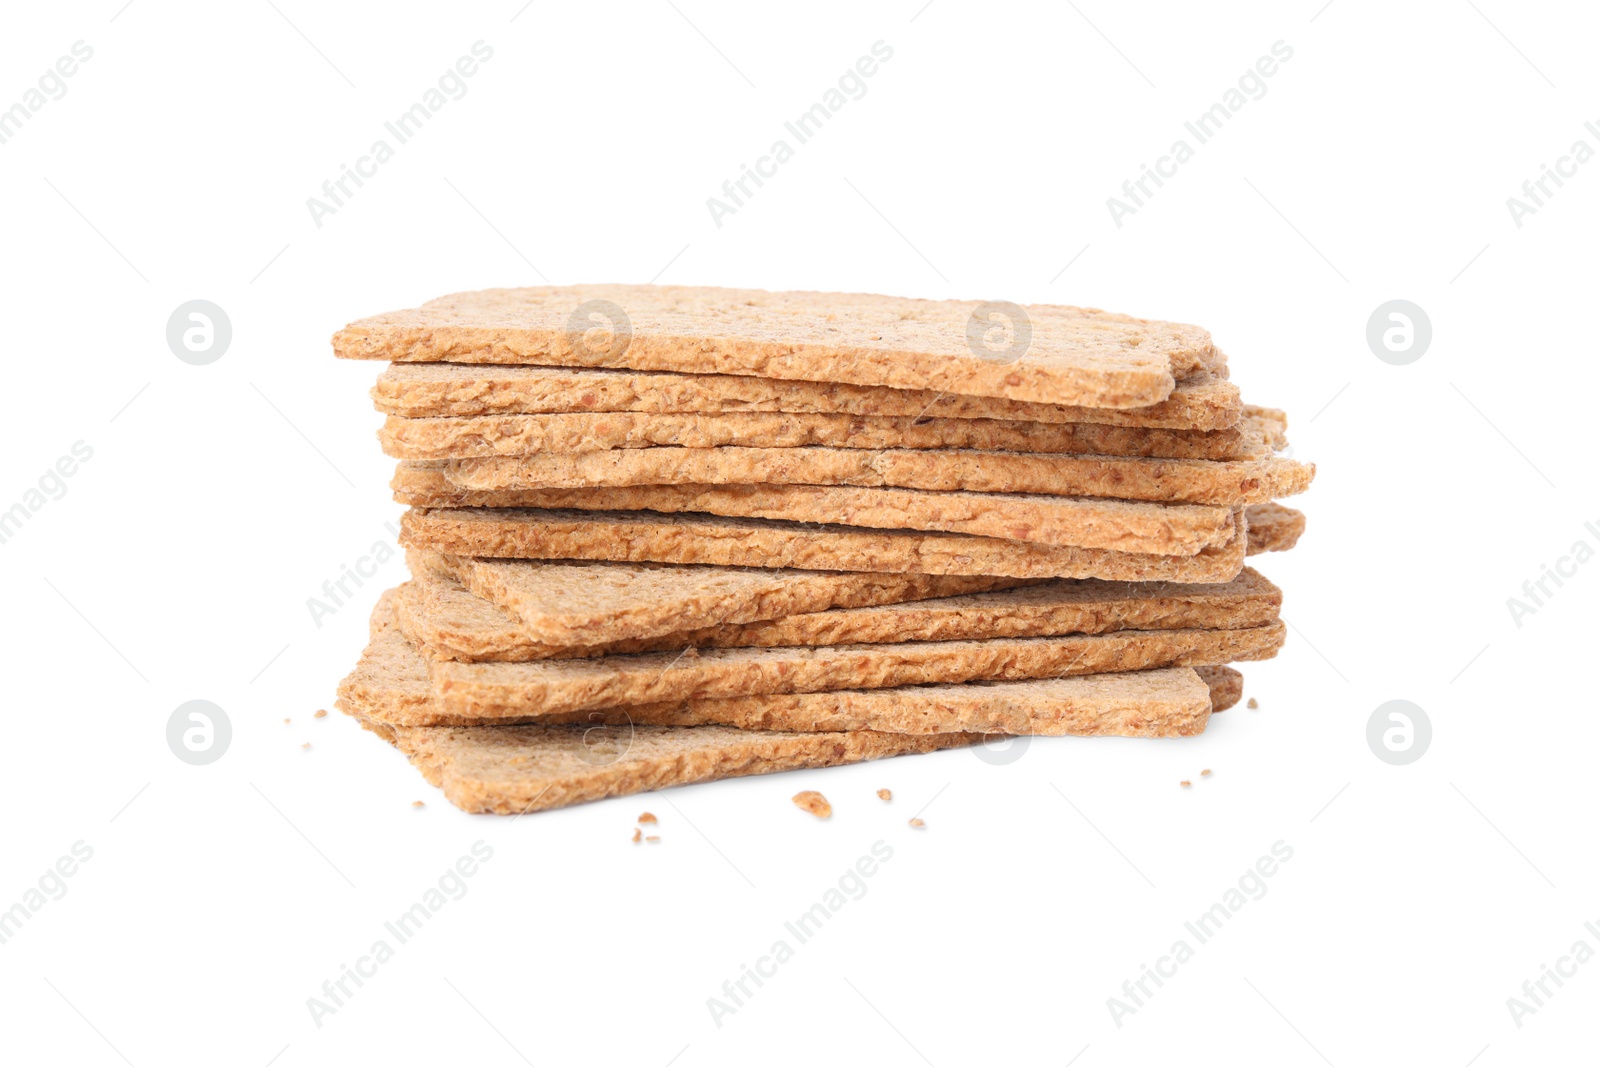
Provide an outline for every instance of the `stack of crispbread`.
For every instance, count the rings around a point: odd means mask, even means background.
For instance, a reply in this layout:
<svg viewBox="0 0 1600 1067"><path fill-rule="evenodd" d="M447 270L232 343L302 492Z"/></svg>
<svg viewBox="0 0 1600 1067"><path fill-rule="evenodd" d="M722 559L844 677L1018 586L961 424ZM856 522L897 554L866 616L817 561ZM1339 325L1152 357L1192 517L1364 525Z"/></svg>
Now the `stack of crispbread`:
<svg viewBox="0 0 1600 1067"><path fill-rule="evenodd" d="M393 482L412 579L379 600L366 653L339 690L340 707L397 746L462 809L515 814L676 784L974 744L987 734L1191 736L1240 696L1242 680L1227 663L1272 657L1284 641L1280 590L1244 563L1247 555L1293 547L1305 521L1275 500L1307 489L1315 468L1284 456L1284 414L1242 404L1223 357L1202 329L1069 307L650 286L586 286L470 292L351 324L333 338L339 357L393 361L374 388L384 450L400 462Z"/></svg>

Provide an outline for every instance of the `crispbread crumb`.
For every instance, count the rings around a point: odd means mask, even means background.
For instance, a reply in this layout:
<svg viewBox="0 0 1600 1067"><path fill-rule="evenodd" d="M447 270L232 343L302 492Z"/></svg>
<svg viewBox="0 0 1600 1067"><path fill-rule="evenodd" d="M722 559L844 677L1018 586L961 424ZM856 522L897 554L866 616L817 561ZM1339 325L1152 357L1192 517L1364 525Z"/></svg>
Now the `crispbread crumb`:
<svg viewBox="0 0 1600 1067"><path fill-rule="evenodd" d="M808 790L795 794L792 800L796 806L818 818L829 818L832 813L832 807L828 800L819 792L812 790Z"/></svg>
<svg viewBox="0 0 1600 1067"><path fill-rule="evenodd" d="M891 801L892 797L891 791L888 788L878 789L876 794L880 799L886 802Z"/></svg>
<svg viewBox="0 0 1600 1067"><path fill-rule="evenodd" d="M641 824L658 824L658 819L653 813L646 811L638 817L637 822Z"/></svg>
<svg viewBox="0 0 1600 1067"><path fill-rule="evenodd" d="M659 843L661 839L658 835L651 835L644 838L645 841L649 843Z"/></svg>
<svg viewBox="0 0 1600 1067"><path fill-rule="evenodd" d="M284 724L289 724L291 721L290 717L286 717L282 720Z"/></svg>
<svg viewBox="0 0 1600 1067"><path fill-rule="evenodd" d="M310 750L312 746L310 742L306 742L301 745L303 750Z"/></svg>
<svg viewBox="0 0 1600 1067"><path fill-rule="evenodd" d="M636 827L631 838L632 843L637 844L642 840L642 831Z"/></svg>
<svg viewBox="0 0 1600 1067"><path fill-rule="evenodd" d="M313 717L318 719L326 717L328 713L325 709L320 709L315 712Z"/></svg>
<svg viewBox="0 0 1600 1067"><path fill-rule="evenodd" d="M1200 772L1202 777L1210 776L1212 773L1211 769L1207 768Z"/></svg>
<svg viewBox="0 0 1600 1067"><path fill-rule="evenodd" d="M425 802L419 799L412 802L411 806L415 809L419 809L425 807Z"/></svg>
<svg viewBox="0 0 1600 1067"><path fill-rule="evenodd" d="M1192 783L1190 780L1180 780L1180 787L1190 787Z"/></svg>
<svg viewBox="0 0 1600 1067"><path fill-rule="evenodd" d="M925 822L920 818L913 817L909 821L908 825L911 827L920 829L925 827Z"/></svg>
<svg viewBox="0 0 1600 1067"><path fill-rule="evenodd" d="M1257 709L1259 706L1257 699L1252 697L1247 700L1247 708L1253 710Z"/></svg>

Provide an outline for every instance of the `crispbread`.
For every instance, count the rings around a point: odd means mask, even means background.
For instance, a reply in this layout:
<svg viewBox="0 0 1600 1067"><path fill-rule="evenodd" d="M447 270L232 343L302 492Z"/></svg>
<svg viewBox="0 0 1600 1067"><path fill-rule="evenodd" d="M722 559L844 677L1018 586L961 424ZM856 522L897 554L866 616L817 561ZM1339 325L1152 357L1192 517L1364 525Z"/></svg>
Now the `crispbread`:
<svg viewBox="0 0 1600 1067"><path fill-rule="evenodd" d="M456 555L489 558L611 560L890 573L1005 576L1019 578L1069 577L1132 581L1226 582L1238 575L1247 548L1243 509L1237 512L1236 535L1224 546L1206 548L1191 556L1172 556L1053 546L952 533L816 525L689 514L666 516L652 513L468 508L406 511L401 523L401 543Z"/></svg>
<svg viewBox="0 0 1600 1067"><path fill-rule="evenodd" d="M406 460L444 460L657 447L708 448L731 446L771 448L814 446L855 449L969 449L1051 454L1080 454L1218 460L1263 459L1285 446L1282 412L1252 407L1234 428L1209 432L1139 429L1088 423L1046 423L983 419L917 418L771 412L744 412L718 415L623 412L414 418L389 415L377 436L386 455Z"/></svg>
<svg viewBox="0 0 1600 1067"><path fill-rule="evenodd" d="M424 568L396 591L395 604L401 628L427 655L463 661L523 661L700 648L808 646L1040 636L1133 629L1239 629L1267 624L1277 617L1283 595L1272 583L1248 567L1232 582L1212 585L1055 581L1018 589L857 608L838 608L757 622L686 629L650 638L582 645L552 645L532 640L517 616L489 598L473 593L454 578ZM536 580L540 564L526 561L470 561L441 556L438 568L457 574L498 573L506 577L479 585L504 588Z"/></svg>
<svg viewBox="0 0 1600 1067"><path fill-rule="evenodd" d="M428 660L439 713L487 722L538 718L550 714L683 699L723 699L754 694L807 692L975 681L1012 681L1260 659L1274 656L1283 643L1284 625L1277 622L1239 630L1118 631L1089 635L757 649L741 648L524 662L470 663Z"/></svg>
<svg viewBox="0 0 1600 1067"><path fill-rule="evenodd" d="M1250 551L1288 551L1296 545L1306 526L1306 516L1301 512L1274 501L1249 507L1247 512L1249 531Z"/></svg>
<svg viewBox="0 0 1600 1067"><path fill-rule="evenodd" d="M397 746L429 782L440 788L451 803L466 812L517 815L678 785L781 771L825 767L974 744L982 740L979 734L896 734L876 732L791 733L749 731L728 727L603 727L536 725L482 728L415 728L378 726L375 731Z"/></svg>
<svg viewBox="0 0 1600 1067"><path fill-rule="evenodd" d="M413 506L438 508L469 507L563 509L610 511L698 512L716 515L878 528L942 531L1063 546L1113 549L1126 552L1191 555L1208 546L1221 546L1234 536L1234 513L1225 507L1018 494L944 492L886 487L786 485L675 485L499 491L462 490L451 484L437 464L401 463L391 483L396 501Z"/></svg>
<svg viewBox="0 0 1600 1067"><path fill-rule="evenodd" d="M1303 492L1314 478L1314 466L1278 456L1238 461L1220 461L1024 453L971 450L863 450L820 447L768 448L723 447L711 448L653 447L572 454L547 454L448 461L443 469L450 482L464 489L491 490L685 484L785 484L891 486L940 491L1022 493L1229 506L1258 503Z"/></svg>
<svg viewBox="0 0 1600 1067"><path fill-rule="evenodd" d="M385 369L371 392L375 405L384 414L415 417L592 412L634 412L722 414L752 412L835 413L881 417L1002 419L1046 423L1085 423L1204 432L1224 430L1237 424L1242 412L1238 387L1219 374L1204 371L1179 381L1167 399L1152 406L1124 410L1044 404L926 390L892 389L827 382L789 381L740 375L701 375L616 369L421 363L396 363Z"/></svg>
<svg viewBox="0 0 1600 1067"><path fill-rule="evenodd" d="M818 731L869 729L921 734L962 730L1055 735L1167 737L1192 735L1203 730L1212 703L1207 685L1187 667L1005 682L971 682L803 693L746 694L720 699L691 699L548 714L537 718L541 724L694 726L725 725L746 729ZM391 725L425 718L435 726L471 724L438 708L425 661L391 623L387 594L373 614L371 641L357 667L340 689L341 707L366 721Z"/></svg>
<svg viewBox="0 0 1600 1067"><path fill-rule="evenodd" d="M1006 588L1023 583L1001 577L847 573L800 570L549 559L502 566L491 560L450 560L414 547L407 556L413 574L441 573L454 578L513 613L528 640L554 645L581 645L651 637L685 628L745 623L840 607L862 607Z"/></svg>
<svg viewBox="0 0 1600 1067"><path fill-rule="evenodd" d="M1243 676L1239 671L1228 666L1214 665L1207 665L1193 668L1201 680L1209 689L1212 714L1224 711L1235 705L1242 696L1243 684Z"/></svg>
<svg viewBox="0 0 1600 1067"><path fill-rule="evenodd" d="M1120 409L1152 405L1168 398L1176 379L1220 364L1208 332L1197 328L1066 306L1034 305L1023 310L1027 324L1013 323L1018 358L997 359L977 340L995 327L987 315L978 323L978 301L930 301L860 294L783 292L658 286L589 285L487 290L445 296L415 308L356 321L334 335L334 352L341 357L391 360L615 367L837 382Z"/></svg>

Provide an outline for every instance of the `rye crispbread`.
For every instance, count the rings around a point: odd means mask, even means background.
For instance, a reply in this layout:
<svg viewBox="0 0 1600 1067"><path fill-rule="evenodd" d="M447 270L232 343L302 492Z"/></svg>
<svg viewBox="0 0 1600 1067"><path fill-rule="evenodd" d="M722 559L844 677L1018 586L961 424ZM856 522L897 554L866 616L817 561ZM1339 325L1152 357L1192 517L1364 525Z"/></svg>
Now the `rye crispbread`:
<svg viewBox="0 0 1600 1067"><path fill-rule="evenodd" d="M526 726L475 728L422 728L390 727L362 722L394 745L458 808L469 813L516 815L680 785L782 771L825 767L975 744L983 739L979 734L895 734L874 732L794 733L751 731L728 727L654 727Z"/></svg>
<svg viewBox="0 0 1600 1067"><path fill-rule="evenodd" d="M1242 696L1243 688L1243 675L1237 670L1228 666L1216 665L1208 665L1193 668L1203 683L1207 685L1210 693L1211 709L1213 714L1229 709L1236 704Z"/></svg>
<svg viewBox="0 0 1600 1067"><path fill-rule="evenodd" d="M421 577L431 572L447 575L514 614L528 640L551 645L583 645L652 637L690 627L740 624L839 607L850 608L979 592L1023 584L1016 580L990 576L945 576L915 573L893 574L846 573L811 570L721 567L645 562L604 562L558 559L520 561L513 566L490 559L450 559L415 547L407 552L411 572Z"/></svg>
<svg viewBox="0 0 1600 1067"><path fill-rule="evenodd" d="M760 694L816 692L978 681L1014 681L1270 658L1282 646L1284 626L1275 620L1267 625L1237 630L1120 631L1093 635L804 647L711 649L527 662L467 663L422 659L432 682L433 700L427 707L397 709L401 726L542 720L552 715L687 699L727 699ZM371 677L358 671L341 684L341 698L369 703L361 690ZM392 600L379 605L392 616Z"/></svg>
<svg viewBox="0 0 1600 1067"><path fill-rule="evenodd" d="M1167 399L1151 406L1124 410L1044 404L926 390L891 389L826 382L790 381L739 375L703 375L611 369L398 362L385 369L370 393L379 412L408 417L470 416L586 412L634 412L724 414L751 412L831 413L881 417L997 419L1045 423L1084 423L1203 432L1227 430L1238 422L1243 411L1238 388L1219 373L1201 372L1179 381Z"/></svg>
<svg viewBox="0 0 1600 1067"><path fill-rule="evenodd" d="M750 412L719 415L630 412L411 418L390 415L377 435L385 454L398 459L427 461L658 447L711 448L730 446L776 448L815 446L854 449L965 449L1047 454L1072 454L1214 460L1264 459L1286 446L1282 412L1252 407L1234 428L1203 433L1074 423L1058 424L995 420Z"/></svg>
<svg viewBox="0 0 1600 1067"><path fill-rule="evenodd" d="M1302 512L1275 502L1250 506L1246 511L1248 520L1250 549L1251 554L1262 551L1288 551L1296 545L1306 526L1306 517Z"/></svg>
<svg viewBox="0 0 1600 1067"><path fill-rule="evenodd" d="M443 508L476 507L708 513L713 515L878 528L952 532L1062 546L1113 549L1126 552L1191 555L1208 546L1222 546L1235 535L1233 510L1225 507L1020 494L944 492L886 487L786 485L672 485L496 491L463 490L451 484L438 464L402 463L391 482L396 502L418 507Z"/></svg>
<svg viewBox="0 0 1600 1067"><path fill-rule="evenodd" d="M724 725L755 730L873 730L919 734L972 730L994 733L1094 736L1177 737L1201 732L1212 706L1210 689L1189 667L1060 677L1008 682L971 682L803 693L745 694L719 699L691 699L559 713L539 717L540 724L691 726ZM368 721L392 725L427 718L431 725L470 725L439 708L425 660L391 622L382 602L373 615L372 638L357 667L339 691L342 708Z"/></svg>
<svg viewBox="0 0 1600 1067"><path fill-rule="evenodd" d="M650 638L585 645L552 645L532 640L519 617L490 598L476 594L451 575L498 574L500 579L478 584L503 589L536 580L539 564L525 561L436 559L437 567L414 568L415 577L398 588L394 602L402 630L431 657L467 661L521 661L706 648L805 646L1043 636L1136 629L1239 629L1267 624L1277 617L1283 596L1276 586L1248 567L1232 582L1211 585L1057 581L1016 589L857 608L838 608L751 623L685 629Z"/></svg>
<svg viewBox="0 0 1600 1067"><path fill-rule="evenodd" d="M1123 500L1232 506L1260 503L1306 491L1316 471L1312 465L1277 456L1238 461L1191 460L963 450L860 450L821 447L769 448L722 447L697 449L666 446L570 454L547 454L448 461L443 468L449 481L462 488L478 491L678 484L786 484L888 486L929 490L1086 496Z"/></svg>
<svg viewBox="0 0 1600 1067"><path fill-rule="evenodd" d="M927 389L1036 402L1125 409L1155 404L1167 399L1177 379L1222 365L1208 333L1200 328L1066 306L1034 305L1025 309L1029 335L1014 360L991 358L985 346L968 338L980 301L930 301L860 294L783 292L659 286L588 285L486 290L442 297L415 308L356 321L333 336L335 354L344 358L627 368L838 382L906 389ZM986 319L975 336L993 331Z"/></svg>
<svg viewBox="0 0 1600 1067"><path fill-rule="evenodd" d="M1072 577L1130 581L1226 582L1241 570L1247 547L1243 509L1238 510L1235 536L1223 547L1208 547L1188 557L1129 553L1112 550L1054 546L953 533L870 529L684 514L668 516L645 512L595 512L460 508L407 511L401 521L401 543L458 556L531 559L577 559L872 572L1002 576L1020 578Z"/></svg>

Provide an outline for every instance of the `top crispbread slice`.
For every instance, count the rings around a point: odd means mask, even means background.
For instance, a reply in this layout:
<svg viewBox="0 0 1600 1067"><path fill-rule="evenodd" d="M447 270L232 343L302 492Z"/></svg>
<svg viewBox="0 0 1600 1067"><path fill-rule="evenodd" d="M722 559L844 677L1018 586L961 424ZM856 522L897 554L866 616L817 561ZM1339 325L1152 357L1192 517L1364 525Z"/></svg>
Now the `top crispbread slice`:
<svg viewBox="0 0 1600 1067"><path fill-rule="evenodd" d="M383 372L370 393L379 412L402 417L467 417L491 415L632 412L663 414L725 414L779 412L905 418L983 418L1056 424L1076 423L1203 432L1225 430L1237 424L1243 410L1238 387L1221 375L1203 371L1179 381L1165 401L1150 406L1125 410L1036 403L925 390L895 389L827 382L790 381L739 375L705 375L620 369L436 363L394 363Z"/></svg>
<svg viewBox="0 0 1600 1067"><path fill-rule="evenodd" d="M631 368L835 382L1118 409L1145 407L1166 400L1178 378L1221 365L1208 333L1198 327L1139 319L1092 309L1053 305L1029 305L1009 328L978 301L933 301L861 294L780 292L663 286L586 285L582 286L486 290L443 297L416 308L359 320L334 335L335 353L344 358Z"/></svg>

